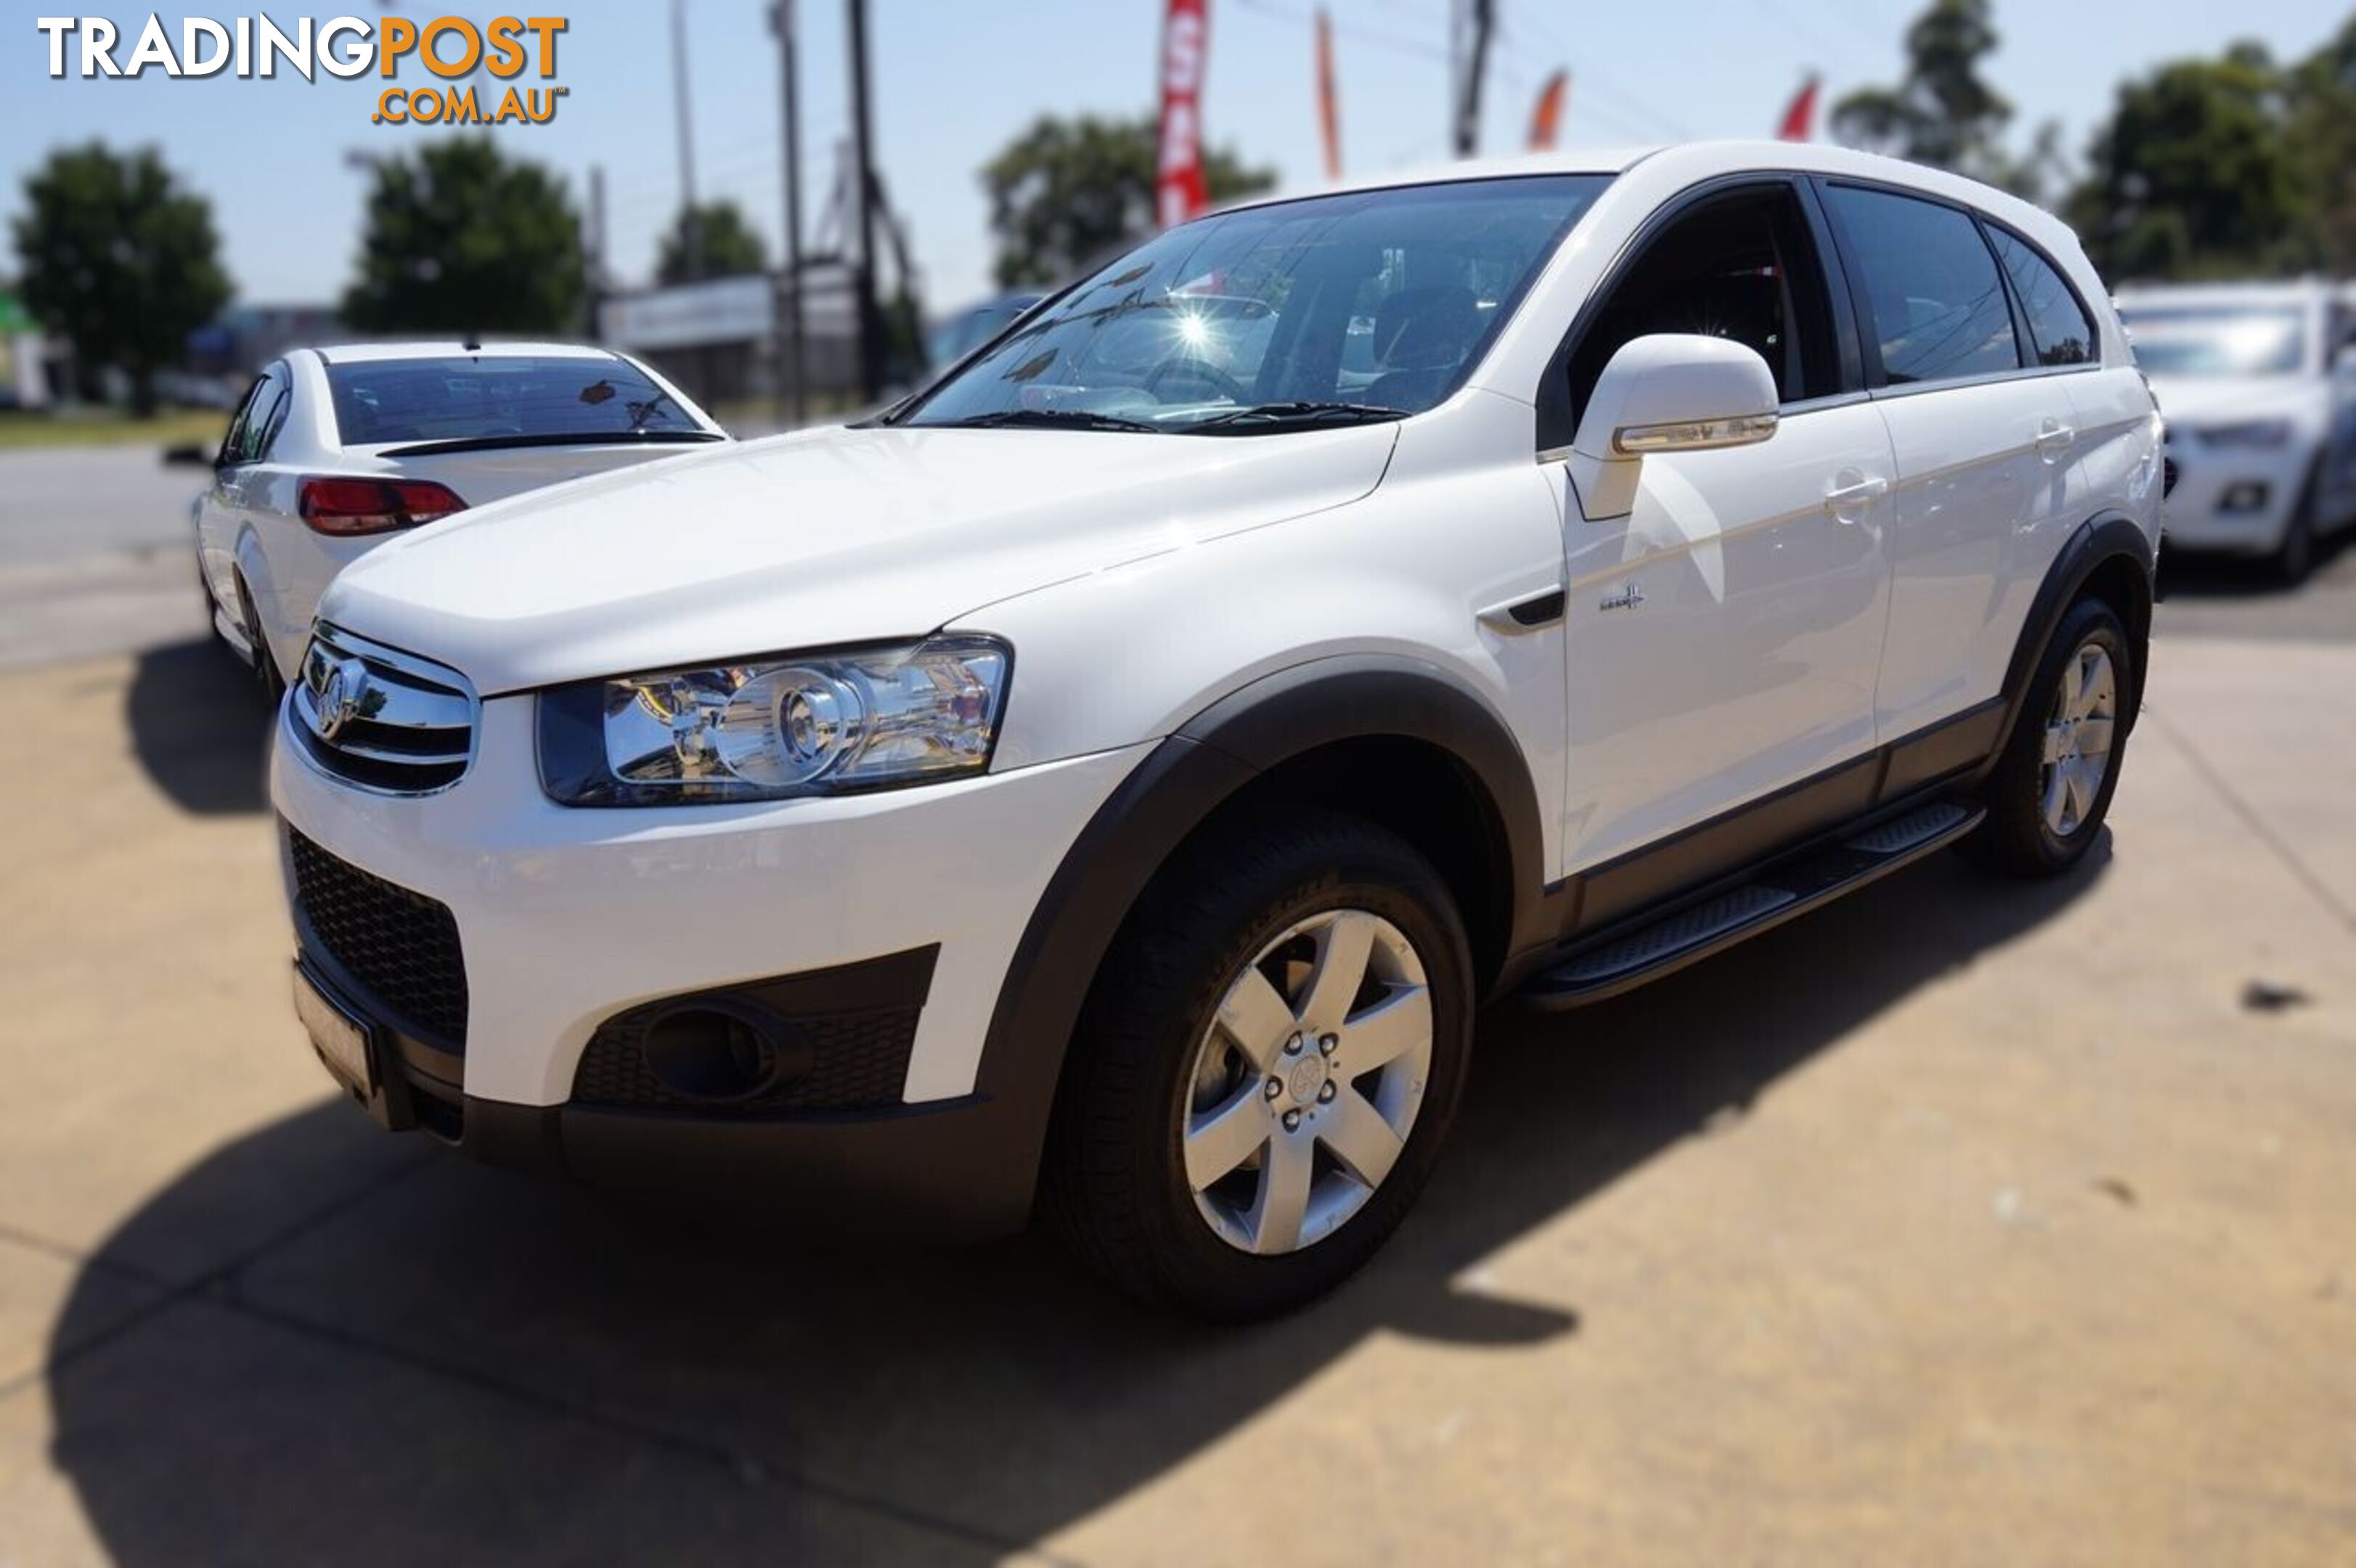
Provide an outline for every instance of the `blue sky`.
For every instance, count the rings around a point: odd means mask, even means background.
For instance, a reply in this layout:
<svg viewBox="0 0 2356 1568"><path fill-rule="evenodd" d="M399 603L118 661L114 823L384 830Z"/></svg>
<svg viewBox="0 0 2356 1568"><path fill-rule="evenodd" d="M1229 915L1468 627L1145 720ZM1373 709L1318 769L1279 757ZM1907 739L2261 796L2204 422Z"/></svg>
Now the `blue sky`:
<svg viewBox="0 0 2356 1568"><path fill-rule="evenodd" d="M23 176L52 145L102 136L115 144L159 143L177 172L213 198L230 269L244 299L278 303L332 299L350 271L364 185L346 154L406 149L433 133L369 124L376 80L51 80L34 15L67 8L42 3L0 22L0 215L14 214ZM1155 101L1157 0L870 0L880 166L905 216L930 303L946 308L987 292L990 246L977 167L1041 112L1136 112ZM1499 0L1502 26L1483 146L1513 151L1540 81L1559 64L1574 73L1565 141L1612 144L1767 133L1805 70L1822 71L1829 92L1896 78L1901 34L1920 0L1732 0L1686 6ZM643 278L679 197L668 5L661 0L573 0L556 79L571 90L553 124L500 129L507 148L552 164L581 194L592 165L606 169L615 269L626 280ZM2275 0L2240 7L2199 0L1997 0L2004 44L1990 74L2018 107L2017 133L2058 117L2074 155L2123 75L2253 36L2286 56L2314 48L2350 13L2344 0ZM1353 174L1429 161L1444 153L1448 109L1444 52L1449 0L1333 0L1344 163ZM781 210L776 56L765 0L689 0L689 60L700 193L736 198L773 239ZM1305 186L1320 170L1311 69L1311 0L1213 0L1205 110L1208 136ZM814 222L846 131L843 10L838 0L801 0L806 198ZM393 8L419 21L447 13L487 19L503 7L396 0ZM379 0L348 0L306 14L381 16ZM93 9L134 35L148 11ZM284 27L304 10L274 4L267 11ZM159 13L177 35L180 8Z"/></svg>

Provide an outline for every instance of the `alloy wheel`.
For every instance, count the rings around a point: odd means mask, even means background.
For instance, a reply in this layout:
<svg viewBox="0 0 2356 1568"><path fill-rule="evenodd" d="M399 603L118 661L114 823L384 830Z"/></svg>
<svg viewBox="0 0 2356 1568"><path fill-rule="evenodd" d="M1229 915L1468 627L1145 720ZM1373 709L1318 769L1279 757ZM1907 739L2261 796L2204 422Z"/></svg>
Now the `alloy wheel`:
<svg viewBox="0 0 2356 1568"><path fill-rule="evenodd" d="M1332 1234L1363 1209L1399 1158L1421 1105L1434 1047L1432 1003L1423 964L1399 927L1366 910L1327 911L1297 923L1263 947L1232 981L1198 1046L1187 1083L1181 1145L1186 1178L1199 1213L1223 1241L1241 1251L1267 1256L1295 1252Z"/></svg>
<svg viewBox="0 0 2356 1568"><path fill-rule="evenodd" d="M2100 643L2088 642L2062 667L2045 731L2040 782L2041 808L2045 827L2058 838L2066 838L2079 829L2094 811L2109 768L2115 734L2118 682L2111 656Z"/></svg>

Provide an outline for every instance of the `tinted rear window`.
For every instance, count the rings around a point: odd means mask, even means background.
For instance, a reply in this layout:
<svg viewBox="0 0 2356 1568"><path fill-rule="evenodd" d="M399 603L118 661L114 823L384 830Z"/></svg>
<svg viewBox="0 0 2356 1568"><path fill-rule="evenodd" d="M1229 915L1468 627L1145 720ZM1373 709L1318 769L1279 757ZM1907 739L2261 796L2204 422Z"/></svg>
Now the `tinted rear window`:
<svg viewBox="0 0 2356 1568"><path fill-rule="evenodd" d="M2058 272L2027 244L2001 229L1989 229L1990 237L2008 272L2026 315L2039 363L2047 367L2089 363L2094 358L2095 327L2084 305Z"/></svg>
<svg viewBox="0 0 2356 1568"><path fill-rule="evenodd" d="M2008 297L1990 253L1974 220L1954 208L1873 190L1835 186L1829 193L1864 279L1886 379L1891 385L1978 376L2019 368L2019 351Z"/></svg>
<svg viewBox="0 0 2356 1568"><path fill-rule="evenodd" d="M453 357L330 363L327 372L341 441L346 446L516 437L544 439L575 435L591 440L701 428L643 373L621 359L580 357Z"/></svg>

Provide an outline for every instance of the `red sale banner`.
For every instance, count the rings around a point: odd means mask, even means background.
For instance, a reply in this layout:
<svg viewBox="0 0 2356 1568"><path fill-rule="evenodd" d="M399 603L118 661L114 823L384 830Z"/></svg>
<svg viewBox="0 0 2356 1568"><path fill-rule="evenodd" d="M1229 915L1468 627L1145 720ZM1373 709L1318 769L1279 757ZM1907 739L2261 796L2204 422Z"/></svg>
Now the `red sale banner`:
<svg viewBox="0 0 2356 1568"><path fill-rule="evenodd" d="M1801 142L1810 141L1820 83L1812 74L1788 106L1778 132L1779 138L1785 141Z"/></svg>
<svg viewBox="0 0 2356 1568"><path fill-rule="evenodd" d="M1209 202L1206 176L1202 157L1200 97L1207 48L1208 0L1168 0L1161 59L1161 123L1157 187L1160 222L1167 228L1206 211Z"/></svg>

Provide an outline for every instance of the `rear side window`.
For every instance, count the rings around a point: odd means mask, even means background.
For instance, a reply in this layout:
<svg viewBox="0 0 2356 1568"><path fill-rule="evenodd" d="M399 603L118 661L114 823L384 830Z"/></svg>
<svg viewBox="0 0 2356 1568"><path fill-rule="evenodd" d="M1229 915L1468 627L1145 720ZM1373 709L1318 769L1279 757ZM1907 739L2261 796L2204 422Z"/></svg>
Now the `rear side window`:
<svg viewBox="0 0 2356 1568"><path fill-rule="evenodd" d="M1987 232L2026 315L2037 363L2045 367L2085 364L2094 361L2095 327L2082 301L2059 272L2029 245L2002 229L1991 227Z"/></svg>
<svg viewBox="0 0 2356 1568"><path fill-rule="evenodd" d="M224 443L219 462L225 465L241 465L261 461L284 421L291 400L290 379L283 364L273 364L259 378L235 417Z"/></svg>
<svg viewBox="0 0 2356 1568"><path fill-rule="evenodd" d="M1956 208L1879 191L1835 185L1826 193L1843 228L1849 252L1862 274L1886 382L1896 385L1987 375L2020 368L2019 352L2004 284L1975 220Z"/></svg>
<svg viewBox="0 0 2356 1568"><path fill-rule="evenodd" d="M697 432L701 429L644 374L626 361L607 357L454 357L444 358L351 361L328 365L327 372L341 443L346 446L511 438L541 442L574 436L586 441L669 432Z"/></svg>

